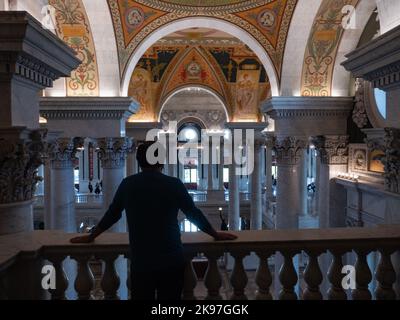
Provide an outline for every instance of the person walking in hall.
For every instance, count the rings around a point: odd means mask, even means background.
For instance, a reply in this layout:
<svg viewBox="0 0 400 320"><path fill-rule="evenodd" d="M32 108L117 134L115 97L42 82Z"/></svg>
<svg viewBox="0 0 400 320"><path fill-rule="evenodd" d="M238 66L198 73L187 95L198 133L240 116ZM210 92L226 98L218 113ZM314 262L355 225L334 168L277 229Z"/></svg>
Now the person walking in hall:
<svg viewBox="0 0 400 320"><path fill-rule="evenodd" d="M156 150L160 151L162 147L158 142L145 142L138 147L136 157L142 172L125 178L120 184L109 208L99 223L91 230L90 234L72 238L71 243L91 243L102 233L108 229L120 219L124 209L127 219L131 256L131 280L132 300L180 300L183 287L184 267L184 258L180 230L177 219L179 209L202 231L206 233L216 240L234 240L238 236L225 232L217 232L211 225L200 209L196 207L186 188L180 179L162 174L163 163L149 164L147 157L148 150L153 144L158 143ZM155 157L159 156L155 151Z"/></svg>
<svg viewBox="0 0 400 320"><path fill-rule="evenodd" d="M92 193L93 193L93 186L91 182L92 181L89 181L88 188L89 192Z"/></svg>

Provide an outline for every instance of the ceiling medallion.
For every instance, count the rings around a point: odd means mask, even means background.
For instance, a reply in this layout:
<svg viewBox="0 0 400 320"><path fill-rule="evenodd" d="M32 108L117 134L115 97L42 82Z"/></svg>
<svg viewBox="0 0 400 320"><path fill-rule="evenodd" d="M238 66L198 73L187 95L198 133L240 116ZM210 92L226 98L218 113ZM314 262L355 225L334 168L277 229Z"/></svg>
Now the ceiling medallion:
<svg viewBox="0 0 400 320"><path fill-rule="evenodd" d="M275 13L271 10L267 9L265 10L260 12L257 18L258 23L262 28L267 29L268 29L274 26L276 19Z"/></svg>
<svg viewBox="0 0 400 320"><path fill-rule="evenodd" d="M126 21L129 26L133 28L137 28L144 22L145 18L144 12L140 8L136 7L133 7L127 11L126 17Z"/></svg>

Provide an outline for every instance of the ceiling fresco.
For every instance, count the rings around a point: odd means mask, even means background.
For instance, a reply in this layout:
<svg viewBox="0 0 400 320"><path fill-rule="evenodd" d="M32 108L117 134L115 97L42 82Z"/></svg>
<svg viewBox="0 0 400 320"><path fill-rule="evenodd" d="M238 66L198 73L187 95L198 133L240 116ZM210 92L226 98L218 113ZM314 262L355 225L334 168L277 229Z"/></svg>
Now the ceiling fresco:
<svg viewBox="0 0 400 320"><path fill-rule="evenodd" d="M253 52L237 39L225 33L209 29L193 28L172 34L160 40L151 47L147 51L139 61L130 82L129 95L135 98L143 107L129 121L156 121L161 107L166 98L178 89L189 86L205 87L218 95L226 106L232 120L239 121L258 121L259 115L258 104L270 95L270 85L265 69ZM187 46L187 39L191 44Z"/></svg>
<svg viewBox="0 0 400 320"><path fill-rule="evenodd" d="M252 1L185 1L175 0L169 1L147 0L108 0L117 40L121 76L123 74L131 55L144 39L157 29L171 22L184 18L199 16L211 17L224 20L242 28L256 39L268 53L273 63L278 77L280 77L282 66L284 50L290 23L296 5L298 0L274 0Z"/></svg>

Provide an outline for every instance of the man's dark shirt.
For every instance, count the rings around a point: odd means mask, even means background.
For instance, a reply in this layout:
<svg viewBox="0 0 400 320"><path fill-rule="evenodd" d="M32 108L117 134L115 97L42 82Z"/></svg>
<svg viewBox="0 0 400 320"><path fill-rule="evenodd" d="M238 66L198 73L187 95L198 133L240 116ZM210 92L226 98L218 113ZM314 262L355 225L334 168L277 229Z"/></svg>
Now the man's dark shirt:
<svg viewBox="0 0 400 320"><path fill-rule="evenodd" d="M120 185L108 210L97 226L101 229L106 230L119 220L124 209L126 213L131 251L132 268L138 271L181 266L183 262L183 254L180 231L177 218L179 208L189 220L198 226L200 230L207 232L211 231L212 227L204 215L195 205L185 186L180 180L155 171L145 171L138 174L125 178Z"/></svg>

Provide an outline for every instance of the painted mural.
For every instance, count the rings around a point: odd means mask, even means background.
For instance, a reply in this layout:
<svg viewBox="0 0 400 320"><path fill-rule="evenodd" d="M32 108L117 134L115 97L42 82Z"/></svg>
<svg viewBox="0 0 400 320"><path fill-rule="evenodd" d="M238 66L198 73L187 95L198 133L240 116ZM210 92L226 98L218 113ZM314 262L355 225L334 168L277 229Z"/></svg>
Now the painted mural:
<svg viewBox="0 0 400 320"><path fill-rule="evenodd" d="M144 39L157 29L173 21L194 16L206 16L224 20L241 27L253 36L264 48L270 56L279 79L281 72L285 45L290 22L298 0L271 0L249 1L188 1L132 0L108 0L117 39L121 76L127 65L129 58ZM134 18L130 19L133 14Z"/></svg>
<svg viewBox="0 0 400 320"><path fill-rule="evenodd" d="M321 5L313 25L307 45L303 66L301 89L302 96L332 96L332 86L333 70L338 49L344 30L342 23L346 13L341 12L345 5L349 5L356 6L359 0L324 0Z"/></svg>
<svg viewBox="0 0 400 320"><path fill-rule="evenodd" d="M132 120L141 121L145 121L149 120L154 121L153 108L153 92L152 88L151 73L147 70L139 67L134 70L130 84L128 92L129 96L133 97L140 103L140 108L136 114L132 118Z"/></svg>
<svg viewBox="0 0 400 320"><path fill-rule="evenodd" d="M236 84L235 115L235 119L245 120L249 118L253 120L255 115L257 115L258 111L259 104L258 97L258 82L260 75L260 70L239 70L238 75L238 80Z"/></svg>
<svg viewBox="0 0 400 320"><path fill-rule="evenodd" d="M173 38L166 38L149 48L140 60L131 78L129 90L129 95L135 98L141 105L139 113L131 118L130 122L141 121L153 121L157 119L160 107L165 98L177 89L190 85L206 87L218 94L225 103L233 121L256 121L260 119L259 108L260 102L270 97L270 84L264 68L253 52L252 52L242 44L235 46L214 46L217 42L212 41L207 45L178 46ZM200 37L196 37L198 43L203 43Z"/></svg>
<svg viewBox="0 0 400 320"><path fill-rule="evenodd" d="M97 62L94 43L88 18L86 14L84 6L81 0L49 0L49 4L55 8L55 22L57 35L63 40L76 52L77 56L82 62L80 66L71 73L71 77L66 79L67 96L99 96L99 80Z"/></svg>

